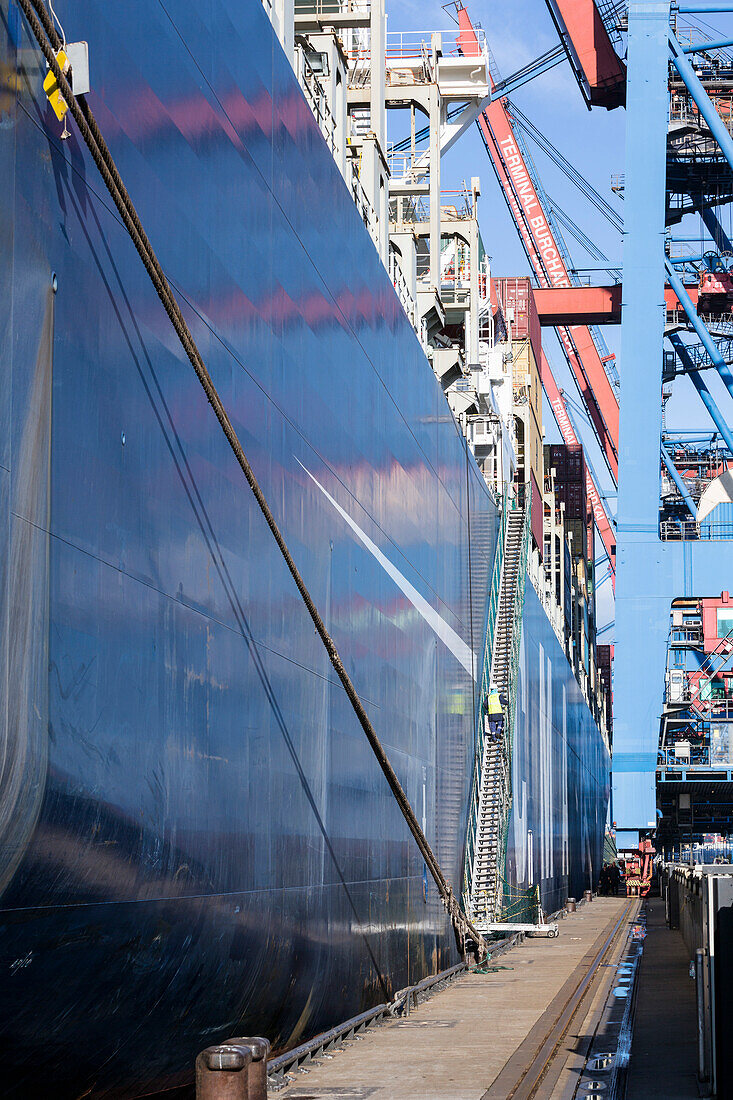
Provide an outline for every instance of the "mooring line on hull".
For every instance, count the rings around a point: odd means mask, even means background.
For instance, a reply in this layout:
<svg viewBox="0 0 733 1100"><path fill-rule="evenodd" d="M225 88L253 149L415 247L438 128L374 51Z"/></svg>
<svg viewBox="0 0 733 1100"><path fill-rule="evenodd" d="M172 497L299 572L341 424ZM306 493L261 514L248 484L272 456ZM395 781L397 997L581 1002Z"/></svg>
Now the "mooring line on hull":
<svg viewBox="0 0 733 1100"><path fill-rule="evenodd" d="M141 379L177 470L202 536L227 598L239 634L246 646L262 688L310 806L360 934L383 995L390 1001L391 994L388 983L380 967L366 931L361 927L362 921L324 821L321 815L270 677L261 651L274 652L255 638L235 583L230 573L211 519L180 439L152 364L146 354L145 356L156 391L177 446L178 455L167 432L162 413L159 409L140 364L136 361ZM103 238L102 228L92 204L90 208ZM131 342L127 345L132 355L136 358ZM109 246L105 243L109 258L113 260ZM76 201L72 194L71 201L76 208ZM292 660L279 653L281 659ZM329 677L323 677L328 683L332 683ZM81 212L77 209L77 216L81 219ZM301 665L307 672L313 670ZM124 289L120 281L120 288L124 295Z"/></svg>
<svg viewBox="0 0 733 1100"><path fill-rule="evenodd" d="M487 943L463 911L443 873L399 780L387 756L334 643L295 563L180 309L85 97L75 97L69 81L59 65L56 55L62 44L49 15L41 0L18 0L19 5L55 79L59 90L77 125L158 295L270 530L329 658L397 803L433 878L463 950L467 941L473 942L480 955L488 951Z"/></svg>

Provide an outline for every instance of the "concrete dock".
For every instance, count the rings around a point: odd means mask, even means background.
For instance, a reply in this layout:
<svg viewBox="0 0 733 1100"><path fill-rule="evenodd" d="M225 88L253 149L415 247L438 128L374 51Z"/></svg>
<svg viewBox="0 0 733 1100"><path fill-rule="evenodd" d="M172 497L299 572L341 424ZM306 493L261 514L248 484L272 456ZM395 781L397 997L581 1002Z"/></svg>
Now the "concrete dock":
<svg viewBox="0 0 733 1100"><path fill-rule="evenodd" d="M572 1097L578 1083L577 1059L587 1039L585 1021L593 1017L599 998L605 998L614 970L609 953L598 955L618 926L613 943L624 943L626 921L618 922L628 909L626 898L598 898L561 921L558 939L528 938L486 966L487 973L469 972L413 1011L409 1017L395 1019L374 1027L295 1075L292 1083L276 1094L284 1100L361 1100L498 1100L509 1095L523 1067L544 1057L544 1045L554 1026L559 1027L553 1067L533 1096ZM592 986L564 1034L561 1029L562 1015L594 959L599 968L597 988Z"/></svg>

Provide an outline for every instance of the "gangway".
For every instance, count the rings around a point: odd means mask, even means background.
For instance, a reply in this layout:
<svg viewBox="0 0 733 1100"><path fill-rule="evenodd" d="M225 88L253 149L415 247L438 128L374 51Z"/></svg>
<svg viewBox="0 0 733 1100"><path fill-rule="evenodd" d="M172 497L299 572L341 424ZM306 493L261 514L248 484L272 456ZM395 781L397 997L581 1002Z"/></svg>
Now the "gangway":
<svg viewBox="0 0 733 1100"><path fill-rule="evenodd" d="M507 511L506 502L500 535L502 554L497 553L498 575L492 578L492 591L498 587L498 599L492 608L491 593L485 649L491 654L490 662L484 661L479 722L479 749L474 776L470 813L464 893L464 898L477 928L485 932L487 923L495 922L502 908L508 825L511 811L512 791L511 781L513 728L515 717L519 649L530 524L530 506ZM493 683L508 699L503 734L494 738L484 727L483 703Z"/></svg>
<svg viewBox="0 0 733 1100"><path fill-rule="evenodd" d="M515 922L486 923L483 930L488 933L510 935L521 933L528 936L545 936L549 938L557 938L559 934L559 923L553 922L536 924Z"/></svg>

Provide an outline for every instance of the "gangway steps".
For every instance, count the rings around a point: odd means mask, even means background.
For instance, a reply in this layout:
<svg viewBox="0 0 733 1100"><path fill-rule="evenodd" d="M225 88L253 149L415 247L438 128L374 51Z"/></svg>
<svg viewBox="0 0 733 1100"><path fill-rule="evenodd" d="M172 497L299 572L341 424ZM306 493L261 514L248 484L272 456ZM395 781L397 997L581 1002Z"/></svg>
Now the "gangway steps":
<svg viewBox="0 0 733 1100"><path fill-rule="evenodd" d="M506 738L512 733L508 729L501 740L495 740L484 730L483 761L481 771L476 840L471 879L471 910L473 919L486 921L496 917L502 893L502 869L500 862L504 846L503 831L507 821L510 784L508 769L510 765L506 751ZM525 515L523 509L509 512L507 519L499 596L492 649L491 680L502 694L508 693L516 598L525 529Z"/></svg>

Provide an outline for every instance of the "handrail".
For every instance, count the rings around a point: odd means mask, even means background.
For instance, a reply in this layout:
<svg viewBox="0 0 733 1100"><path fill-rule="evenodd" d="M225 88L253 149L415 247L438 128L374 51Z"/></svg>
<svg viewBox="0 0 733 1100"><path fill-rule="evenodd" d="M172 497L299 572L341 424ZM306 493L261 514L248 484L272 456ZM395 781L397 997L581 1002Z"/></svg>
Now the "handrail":
<svg viewBox="0 0 733 1100"><path fill-rule="evenodd" d="M660 540L665 541L728 541L733 539L733 521L709 522L701 523L695 520L660 520Z"/></svg>
<svg viewBox="0 0 733 1100"><path fill-rule="evenodd" d="M318 17L356 15L369 15L371 10L370 0L294 0L294 11L296 16L307 16L312 15Z"/></svg>
<svg viewBox="0 0 733 1100"><path fill-rule="evenodd" d="M689 753L679 752L672 748L660 749L658 753L657 766L674 770L693 771L697 768L723 769L730 770L733 766L733 759L729 744L722 742L713 746L709 745L691 745Z"/></svg>
<svg viewBox="0 0 733 1100"><path fill-rule="evenodd" d="M508 713L504 728L504 753L506 764L506 783L504 805L504 826L502 832L502 848L501 859L497 850L497 870L501 866L501 881L506 885L506 866L508 834L513 794L512 785L512 767L520 652L523 615L526 585L526 577L531 527L531 493L526 493L520 559L514 596L514 611L512 629L511 658L509 664L508 686L509 690ZM506 907L503 898L501 906Z"/></svg>
<svg viewBox="0 0 733 1100"><path fill-rule="evenodd" d="M329 105L325 89L311 65L305 50L300 47L296 47L296 74L321 131L332 153L336 150L336 124Z"/></svg>
<svg viewBox="0 0 733 1100"><path fill-rule="evenodd" d="M417 312L415 300L408 285L394 249L390 246L388 262L390 276L399 299L411 324L416 327Z"/></svg>
<svg viewBox="0 0 733 1100"><path fill-rule="evenodd" d="M376 245L378 241L378 233L375 213L368 196L361 182L359 171L359 164L355 158L351 162L351 187L355 204L367 229Z"/></svg>

